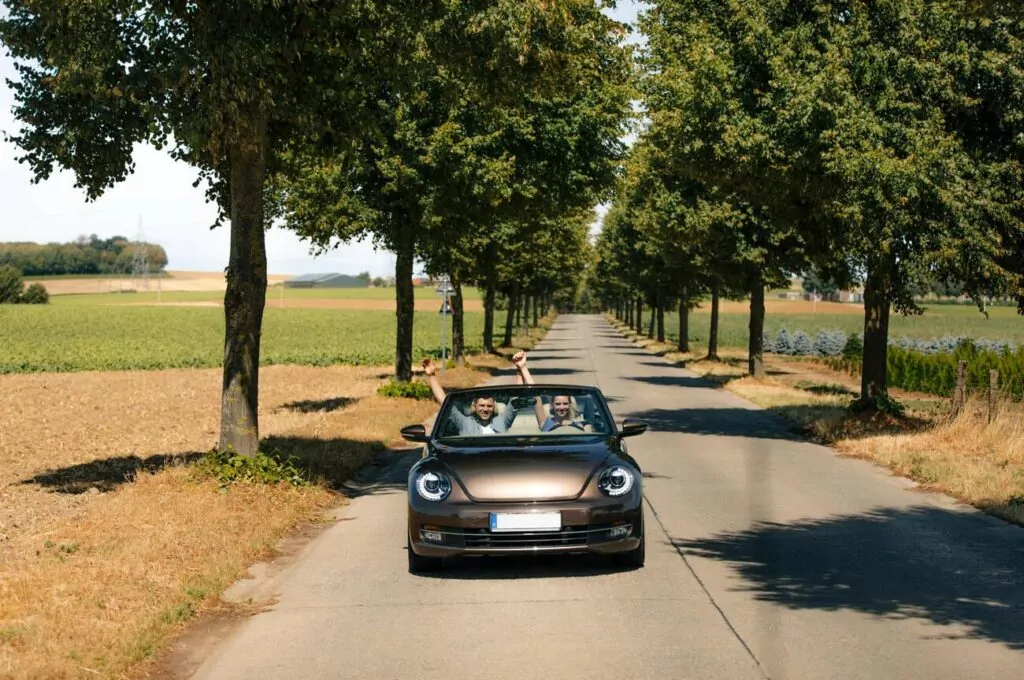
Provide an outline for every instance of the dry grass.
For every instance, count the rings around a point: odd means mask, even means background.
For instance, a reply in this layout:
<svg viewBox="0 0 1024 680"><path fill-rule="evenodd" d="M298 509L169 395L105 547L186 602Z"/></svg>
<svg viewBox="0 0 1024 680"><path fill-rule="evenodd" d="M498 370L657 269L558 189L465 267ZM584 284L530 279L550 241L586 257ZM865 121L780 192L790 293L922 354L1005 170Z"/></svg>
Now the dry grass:
<svg viewBox="0 0 1024 680"><path fill-rule="evenodd" d="M961 500L1009 521L1024 525L1024 409L1019 403L1003 402L993 423L988 422L985 400L972 400L957 418L936 420L932 426L905 433L847 438L836 443L836 447L845 454L874 461L884 465L898 474L911 478L926 488L947 493Z"/></svg>
<svg viewBox="0 0 1024 680"><path fill-rule="evenodd" d="M637 335L619 322L613 325L640 346L683 365L724 388L803 427L810 438L835 448L844 455L870 460L929 489L942 492L1004 519L1024 525L1024 405L1009 401L1000 402L995 420L988 422L987 403L982 399L973 399L956 419L948 417L948 399L893 389L890 393L907 407L906 417L852 415L847 407L859 390L859 379L833 370L818 362L771 356L765 360L770 377L759 380L746 375L746 353L737 351L724 352L720 362L710 362L694 354L679 354L672 346Z"/></svg>
<svg viewBox="0 0 1024 680"><path fill-rule="evenodd" d="M198 613L225 607L217 595L294 528L318 519L325 508L345 501L330 488L389 446L408 446L397 433L402 426L427 420L436 410L434 402L379 397L375 390L390 377L390 368L269 366L261 369L260 422L264 449L298 456L302 468L327 482L309 487L237 485L225 489L197 477L189 462L216 444L219 414L220 369L0 376L0 678L143 677L153 656ZM446 387L471 386L487 378L492 368L509 366L507 355L519 348L531 347L544 332L542 327L494 355L471 357L469 365L446 370Z"/></svg>

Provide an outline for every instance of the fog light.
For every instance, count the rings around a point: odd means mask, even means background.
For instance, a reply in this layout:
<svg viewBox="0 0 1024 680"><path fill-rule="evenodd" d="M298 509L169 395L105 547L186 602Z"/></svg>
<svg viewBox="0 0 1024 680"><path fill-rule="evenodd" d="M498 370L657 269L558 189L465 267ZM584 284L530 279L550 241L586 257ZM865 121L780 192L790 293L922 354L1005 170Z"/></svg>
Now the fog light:
<svg viewBox="0 0 1024 680"><path fill-rule="evenodd" d="M442 536L441 532L437 531L427 530L421 530L421 537L424 541L438 543L442 542Z"/></svg>
<svg viewBox="0 0 1024 680"><path fill-rule="evenodd" d="M631 531L631 525L627 524L624 525L616 526L609 529L609 537L613 539L619 538L623 538L629 535Z"/></svg>

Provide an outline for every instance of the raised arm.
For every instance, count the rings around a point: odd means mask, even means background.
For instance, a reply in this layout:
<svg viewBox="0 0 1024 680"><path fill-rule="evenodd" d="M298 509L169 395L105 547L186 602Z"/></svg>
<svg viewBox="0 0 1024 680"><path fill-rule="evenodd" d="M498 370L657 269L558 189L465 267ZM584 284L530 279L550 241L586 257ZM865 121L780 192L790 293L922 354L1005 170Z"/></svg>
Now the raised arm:
<svg viewBox="0 0 1024 680"><path fill-rule="evenodd" d="M434 397L439 405L444 401L446 394L436 377L436 369L431 358L425 358L422 363L423 368Z"/></svg>
<svg viewBox="0 0 1024 680"><path fill-rule="evenodd" d="M517 369L517 384L526 384L533 385L535 382L526 364L527 361L525 352L521 351L513 356L512 360Z"/></svg>
<svg viewBox="0 0 1024 680"><path fill-rule="evenodd" d="M517 384L528 384L532 385L536 384L526 364L526 357L525 352L519 351L513 358L513 362L517 369ZM542 398L536 396L535 401L535 415L540 428L546 420L546 415L544 411Z"/></svg>

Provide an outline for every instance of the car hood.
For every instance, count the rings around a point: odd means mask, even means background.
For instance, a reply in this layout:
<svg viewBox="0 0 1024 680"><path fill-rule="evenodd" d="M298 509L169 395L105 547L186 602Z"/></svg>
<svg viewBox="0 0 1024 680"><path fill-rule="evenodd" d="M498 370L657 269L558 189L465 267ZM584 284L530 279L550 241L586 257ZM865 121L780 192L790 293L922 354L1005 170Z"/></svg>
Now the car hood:
<svg viewBox="0 0 1024 680"><path fill-rule="evenodd" d="M602 467L605 460L615 452L605 441L600 444L588 446L546 446L477 448L479 447L447 448L438 454L438 458L453 474L471 500L483 502L505 502L535 500L567 500L576 498L582 493L592 476Z"/></svg>

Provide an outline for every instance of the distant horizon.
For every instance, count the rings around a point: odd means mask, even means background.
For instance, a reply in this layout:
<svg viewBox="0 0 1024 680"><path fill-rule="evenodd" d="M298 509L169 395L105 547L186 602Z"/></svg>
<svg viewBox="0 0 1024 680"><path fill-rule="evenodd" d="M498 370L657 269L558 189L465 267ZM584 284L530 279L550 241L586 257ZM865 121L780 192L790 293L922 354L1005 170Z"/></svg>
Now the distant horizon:
<svg viewBox="0 0 1024 680"><path fill-rule="evenodd" d="M13 118L14 95L3 78L17 79L9 49L0 49L0 184L7 189L0 211L0 242L70 243L82 234L106 238L117 235L162 246L171 266L180 271L220 272L226 267L230 248L230 226L210 230L217 208L206 201L204 189L193 187L199 173L194 167L176 160L149 144L137 144L133 150L133 172L93 202L86 201L84 191L74 187L74 173L56 167L48 180L33 183L31 169L16 160L23 152L5 139L2 133L17 134L21 125ZM372 276L394 276L395 254L374 247L371 238L342 244L321 255L312 256L310 245L295 233L276 226L266 231L268 271L272 275L358 271L369 271ZM643 2L621 0L616 8L606 8L605 13L629 24L635 21ZM590 232L598 232L607 206L597 205ZM629 42L642 42L642 36L632 35ZM5 7L0 7L0 17L8 15ZM422 263L416 261L416 272L422 269Z"/></svg>

